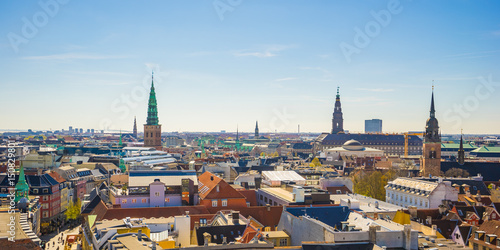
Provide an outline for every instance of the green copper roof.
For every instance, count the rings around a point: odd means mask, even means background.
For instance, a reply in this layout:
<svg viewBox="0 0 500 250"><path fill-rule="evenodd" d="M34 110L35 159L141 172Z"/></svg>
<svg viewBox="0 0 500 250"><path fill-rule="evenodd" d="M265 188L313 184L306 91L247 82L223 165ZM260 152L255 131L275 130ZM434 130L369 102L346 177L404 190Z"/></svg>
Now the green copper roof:
<svg viewBox="0 0 500 250"><path fill-rule="evenodd" d="M500 153L500 147L489 147L483 146L481 147L476 149L470 152L479 153Z"/></svg>
<svg viewBox="0 0 500 250"><path fill-rule="evenodd" d="M19 178L17 183L15 186L16 193L15 198L15 202L17 202L23 197L29 198L28 197L29 191L29 187L27 183L25 178L24 169L22 163L21 163L19 175Z"/></svg>
<svg viewBox="0 0 500 250"><path fill-rule="evenodd" d="M442 143L441 146L443 148L458 149L460 147L460 143ZM464 149L477 149L478 147L469 143L464 143L463 146Z"/></svg>
<svg viewBox="0 0 500 250"><path fill-rule="evenodd" d="M157 108L157 103L155 91L154 86L153 75L152 77L152 81L149 99L148 106L148 112L147 121L147 125L158 125L159 121L158 119Z"/></svg>

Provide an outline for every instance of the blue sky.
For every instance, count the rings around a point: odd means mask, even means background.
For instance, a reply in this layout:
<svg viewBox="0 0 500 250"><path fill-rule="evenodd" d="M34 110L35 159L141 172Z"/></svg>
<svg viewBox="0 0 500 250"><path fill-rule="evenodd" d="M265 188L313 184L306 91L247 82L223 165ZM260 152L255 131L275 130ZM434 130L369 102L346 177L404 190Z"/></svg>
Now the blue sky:
<svg viewBox="0 0 500 250"><path fill-rule="evenodd" d="M498 133L500 122L499 102L500 84L500 1L251 1L239 0L191 1L73 1L41 0L48 8L36 2L0 1L0 78L2 101L0 129L60 129L68 126L112 130L131 130L134 115L140 125L145 123L151 70L155 71L159 116L164 131L234 131L238 124L240 131L253 131L257 119L262 132L279 131L296 131L299 123L303 132L330 132L336 87L340 85L345 129L355 132L364 130L364 119L383 119L384 132L423 131L429 110L432 83L434 79L437 115L443 133L459 133L462 127L465 133ZM344 51L347 46L354 53L349 55Z"/></svg>

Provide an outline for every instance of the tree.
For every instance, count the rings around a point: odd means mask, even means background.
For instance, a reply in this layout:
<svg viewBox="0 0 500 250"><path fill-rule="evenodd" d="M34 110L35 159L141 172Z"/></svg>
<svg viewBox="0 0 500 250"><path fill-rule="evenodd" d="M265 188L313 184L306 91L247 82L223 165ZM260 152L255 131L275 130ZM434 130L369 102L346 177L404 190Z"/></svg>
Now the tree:
<svg viewBox="0 0 500 250"><path fill-rule="evenodd" d="M397 178L396 171L391 170L383 174L379 171L368 172L360 171L353 174L352 178L354 186L354 193L356 193L383 201L385 201L386 192L385 191L385 187L389 181Z"/></svg>
<svg viewBox="0 0 500 250"><path fill-rule="evenodd" d="M82 200L78 199L76 204L73 203L73 201L70 201L69 206L65 213L67 219L70 220L74 220L80 217L81 213L81 201Z"/></svg>
<svg viewBox="0 0 500 250"><path fill-rule="evenodd" d="M447 177L469 177L470 173L469 175L468 171L458 168L452 168L448 170L447 170L444 175Z"/></svg>
<svg viewBox="0 0 500 250"><path fill-rule="evenodd" d="M311 161L310 165L311 167L315 167L322 166L322 165L321 163L317 157L316 157Z"/></svg>

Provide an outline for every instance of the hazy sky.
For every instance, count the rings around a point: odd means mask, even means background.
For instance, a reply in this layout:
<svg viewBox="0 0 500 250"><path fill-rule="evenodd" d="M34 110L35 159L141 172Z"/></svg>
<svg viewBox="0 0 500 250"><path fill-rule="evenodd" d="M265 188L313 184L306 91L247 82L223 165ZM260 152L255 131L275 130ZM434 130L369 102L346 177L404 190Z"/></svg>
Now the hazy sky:
<svg viewBox="0 0 500 250"><path fill-rule="evenodd" d="M0 82L1 90L0 129L67 129L70 125L83 128L131 130L135 115L141 131L147 115L147 100L151 79L151 70L155 71L159 116L164 131L234 131L238 124L240 131L253 131L257 119L262 132L277 131L296 131L299 123L303 132L330 132L336 87L340 86L345 130L364 131L364 119L382 118L384 131L397 132L423 130L429 113L432 83L434 79L437 115L443 133L459 133L462 127L465 133L500 133L500 1L255 1L233 0L198 1L73 1L41 0L37 1L0 1Z"/></svg>

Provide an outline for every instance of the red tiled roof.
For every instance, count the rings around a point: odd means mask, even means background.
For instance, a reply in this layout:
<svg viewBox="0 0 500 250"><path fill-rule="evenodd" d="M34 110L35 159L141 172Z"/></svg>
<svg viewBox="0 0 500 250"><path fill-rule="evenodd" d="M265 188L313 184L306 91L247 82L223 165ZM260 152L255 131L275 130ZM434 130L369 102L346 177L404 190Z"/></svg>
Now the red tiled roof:
<svg viewBox="0 0 500 250"><path fill-rule="evenodd" d="M244 198L246 197L237 191L226 182L222 179L209 172L206 172L198 177L199 186L198 184L199 196L202 199L218 199L239 198Z"/></svg>
<svg viewBox="0 0 500 250"><path fill-rule="evenodd" d="M67 181L56 172L50 171L52 172L48 173L50 176L54 178L57 182L62 183L66 182Z"/></svg>
<svg viewBox="0 0 500 250"><path fill-rule="evenodd" d="M256 190L240 190L239 192L246 197L246 201L249 202L250 202L250 206L256 206L258 205L257 201L257 197Z"/></svg>

